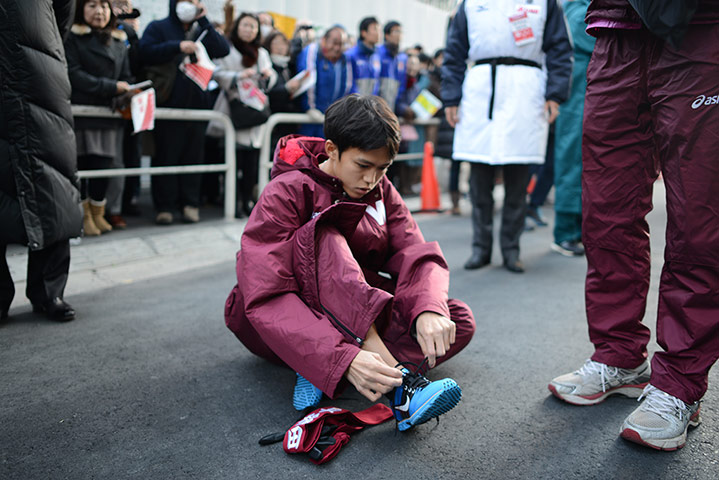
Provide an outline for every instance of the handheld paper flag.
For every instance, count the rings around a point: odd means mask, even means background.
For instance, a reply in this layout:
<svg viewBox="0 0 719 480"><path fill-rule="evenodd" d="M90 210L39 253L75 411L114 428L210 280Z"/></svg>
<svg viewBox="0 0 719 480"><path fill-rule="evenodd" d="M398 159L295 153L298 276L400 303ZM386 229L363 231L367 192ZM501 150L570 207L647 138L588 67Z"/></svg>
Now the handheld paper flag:
<svg viewBox="0 0 719 480"><path fill-rule="evenodd" d="M189 78L199 86L202 90L206 90L212 78L213 73L217 67L210 59L202 42L198 40L195 43L197 47L195 54L196 62L191 61L189 56L184 59L179 68Z"/></svg>
<svg viewBox="0 0 719 480"><path fill-rule="evenodd" d="M131 113L134 131L132 133L138 133L141 131L154 129L155 107L155 90L151 88L138 93L131 98Z"/></svg>

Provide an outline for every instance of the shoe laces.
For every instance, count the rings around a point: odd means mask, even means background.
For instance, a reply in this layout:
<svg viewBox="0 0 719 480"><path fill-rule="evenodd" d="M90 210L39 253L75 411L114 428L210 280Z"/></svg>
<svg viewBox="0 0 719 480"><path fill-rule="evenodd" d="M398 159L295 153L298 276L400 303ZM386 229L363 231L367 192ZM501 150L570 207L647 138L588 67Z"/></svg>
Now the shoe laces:
<svg viewBox="0 0 719 480"><path fill-rule="evenodd" d="M654 413L664 418L671 416L683 421L686 414L689 409L685 402L649 384L644 389L638 401L644 399L644 403L641 405L641 409L646 412Z"/></svg>
<svg viewBox="0 0 719 480"><path fill-rule="evenodd" d="M425 366L429 358L425 357L423 361L418 365L413 362L400 362L394 367L405 367L408 365L416 368L413 372L407 369L408 373L403 374L403 386L408 393L414 393L417 389L422 388L430 383L430 381L420 373Z"/></svg>
<svg viewBox="0 0 719 480"><path fill-rule="evenodd" d="M609 384L610 378L616 378L619 374L619 368L610 366L605 364L588 359L585 363L576 373L581 376L586 376L593 375L598 373L600 375L600 379L603 392L606 392L606 388Z"/></svg>

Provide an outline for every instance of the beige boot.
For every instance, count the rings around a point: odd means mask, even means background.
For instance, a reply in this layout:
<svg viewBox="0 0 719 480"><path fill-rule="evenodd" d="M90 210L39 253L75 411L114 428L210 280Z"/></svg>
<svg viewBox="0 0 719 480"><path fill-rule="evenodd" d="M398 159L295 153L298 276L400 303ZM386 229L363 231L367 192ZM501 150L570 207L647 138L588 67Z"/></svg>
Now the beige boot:
<svg viewBox="0 0 719 480"><path fill-rule="evenodd" d="M102 233L95 224L93 220L91 211L90 209L89 200L82 201L82 204L84 213L83 222L84 236L98 236Z"/></svg>
<svg viewBox="0 0 719 480"><path fill-rule="evenodd" d="M106 200L102 200L101 202L97 202L93 200L90 200L89 205L92 217L94 223L101 233L105 233L112 230L112 226L104 219Z"/></svg>

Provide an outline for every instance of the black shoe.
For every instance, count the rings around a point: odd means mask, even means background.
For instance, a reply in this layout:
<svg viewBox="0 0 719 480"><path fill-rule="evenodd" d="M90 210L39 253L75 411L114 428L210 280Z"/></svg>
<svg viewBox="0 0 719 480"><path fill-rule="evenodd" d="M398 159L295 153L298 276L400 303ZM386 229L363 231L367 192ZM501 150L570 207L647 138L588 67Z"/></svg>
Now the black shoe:
<svg viewBox="0 0 719 480"><path fill-rule="evenodd" d="M463 269L470 270L478 269L490 264L490 257L479 252L474 252L465 264Z"/></svg>
<svg viewBox="0 0 719 480"><path fill-rule="evenodd" d="M549 225L542 216L539 210L539 208L531 205L526 208L527 210L526 217L531 218L537 226L543 227Z"/></svg>
<svg viewBox="0 0 719 480"><path fill-rule="evenodd" d="M57 297L43 304L37 304L33 303L33 312L38 313L44 313L49 318L53 320L64 322L73 320L75 317L75 312L73 308L60 297Z"/></svg>
<svg viewBox="0 0 719 480"><path fill-rule="evenodd" d="M515 273L524 273L524 268L522 262L518 260L505 260L504 265L505 268L509 271Z"/></svg>
<svg viewBox="0 0 719 480"><path fill-rule="evenodd" d="M4 309L0 309L0 320L4 320L8 318L8 310Z"/></svg>
<svg viewBox="0 0 719 480"><path fill-rule="evenodd" d="M556 252L562 255L570 257L577 256L582 256L585 254L585 250L581 242L577 241L563 241L559 243L551 243L551 249Z"/></svg>

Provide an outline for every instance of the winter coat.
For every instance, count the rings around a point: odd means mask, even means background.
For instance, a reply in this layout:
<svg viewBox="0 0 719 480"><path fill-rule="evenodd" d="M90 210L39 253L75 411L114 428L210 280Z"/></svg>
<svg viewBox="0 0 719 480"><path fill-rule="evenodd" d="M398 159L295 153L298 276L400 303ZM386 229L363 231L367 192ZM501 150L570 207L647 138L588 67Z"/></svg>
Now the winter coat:
<svg viewBox="0 0 719 480"><path fill-rule="evenodd" d="M318 42L314 42L306 47L299 56L297 66L298 72L304 70L315 71L317 75L316 84L301 96L304 111L316 109L324 113L327 108L336 100L346 95L351 91L353 82L351 65L344 54L334 64L324 57ZM339 65L340 80L336 82L335 65Z"/></svg>
<svg viewBox="0 0 719 480"><path fill-rule="evenodd" d="M574 52L574 66L572 76L571 91L569 99L560 105L560 113L555 122L554 166L556 191L555 198L555 210L559 212L581 214L582 128L585 95L587 83L587 69L595 41L585 30L584 20L590 0L572 0L564 2L565 16L572 35Z"/></svg>
<svg viewBox="0 0 719 480"><path fill-rule="evenodd" d="M449 318L448 301L449 270L438 244L426 242L401 197L386 177L360 200L348 200L339 180L319 169L319 162L326 160L323 139L291 136L282 139L278 145L272 172L273 179L264 190L244 230L237 262L237 283L227 300L225 314L227 325L241 340L246 332L240 330L247 320L265 344L284 362L330 396L334 396L346 370L359 351L360 344L371 324L375 323L382 337L392 342L409 333L414 319L423 311L432 311ZM347 308L331 317L320 305L317 278L328 272L317 272L315 234L322 225L334 226L346 236L353 257L361 267L371 287L359 288L353 298L333 298L329 303L343 302ZM350 282L356 280L339 260L333 273ZM402 314L390 320L382 316L391 302ZM263 346L244 342L251 351L258 352ZM362 325L351 332L345 325ZM380 271L390 275L392 280L380 276ZM323 292L323 297L333 296L333 291Z"/></svg>
<svg viewBox="0 0 719 480"><path fill-rule="evenodd" d="M396 108L399 99L403 96L406 84L407 55L400 52L393 56L387 46L383 44L377 48L377 54L380 58L381 66L379 82L379 91L378 95L384 99L395 113L399 116L403 115L405 111L397 111Z"/></svg>
<svg viewBox="0 0 719 480"><path fill-rule="evenodd" d="M548 124L545 112L545 100L562 102L568 97L572 50L561 9L555 0L543 0L520 6L514 0L464 0L451 23L443 66L442 98L445 106L459 106L459 121L455 130L453 153L454 159L491 164L540 164L544 162L548 130ZM517 14L520 7L526 12L535 40L521 45L515 43L509 18ZM467 61L475 63L467 72Z"/></svg>
<svg viewBox="0 0 719 480"><path fill-rule="evenodd" d="M358 41L357 45L348 50L345 55L352 69L353 85L350 93L358 93L362 95L377 95L379 92L379 81L381 66L381 60L376 50L368 48L362 41Z"/></svg>
<svg viewBox="0 0 719 480"><path fill-rule="evenodd" d="M217 62L218 68L214 73L213 77L221 87L221 91L214 105L214 110L230 115L230 105L227 92L232 90L239 75L247 69L251 70L256 74L269 69L272 75L267 79L266 90L273 88L277 80L277 75L273 68L268 52L263 48L259 49L257 63L251 67L245 67L242 63L242 54L233 46L229 54ZM236 131L236 144L256 149L261 147L262 134L265 124ZM224 128L218 120L212 120L208 127L208 135L215 137L220 137L224 135Z"/></svg>
<svg viewBox="0 0 719 480"><path fill-rule="evenodd" d="M271 56L271 59L273 59L272 67L277 75L277 80L274 86L267 92L270 102L270 108L273 113L283 112L288 113L297 113L301 112L301 108L298 97L292 98L286 87L287 82L293 77L291 69L286 61L279 63L274 60L275 57Z"/></svg>
<svg viewBox="0 0 719 480"><path fill-rule="evenodd" d="M75 140L70 103L71 90L62 38L69 31L74 11L74 0L37 0L32 2L16 0L3 0L0 5L0 115L0 224L3 228L16 223L19 214L24 225L23 243L26 239L32 251L80 235L82 222L77 173Z"/></svg>
<svg viewBox="0 0 719 480"><path fill-rule="evenodd" d="M226 40L212 25L206 17L202 17L194 22L188 32L184 31L183 24L178 18L175 11L177 0L169 0L169 14L167 18L151 22L144 31L140 41L140 57L143 64L147 66L166 64L171 62L178 67L185 55L180 51L180 43L185 40L195 40L205 31L207 32L202 41L211 59L225 57L230 51L230 45ZM185 75L177 71L170 97L162 106L189 109L212 109L211 92L204 91Z"/></svg>
<svg viewBox="0 0 719 480"><path fill-rule="evenodd" d="M112 98L117 96L117 82L122 80L132 84L128 50L126 45L127 35L124 31L118 29L112 30L109 43L104 43L97 34L88 25L74 24L65 44L69 76L72 88L71 103L77 105L93 105L110 107ZM104 128L110 128L122 125L123 121L119 119L102 119L79 117L75 120L75 129Z"/></svg>
<svg viewBox="0 0 719 480"><path fill-rule="evenodd" d="M628 0L591 0L585 21L588 25L588 33L596 35L596 29L603 28L621 28L636 29L641 28L642 23L641 19L629 2ZM696 10L692 18L691 23L719 23L719 0L699 0ZM653 0L638 0L641 4L648 1L652 3L660 3Z"/></svg>

